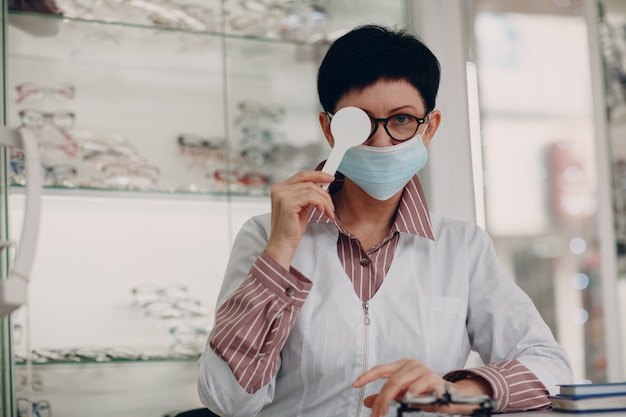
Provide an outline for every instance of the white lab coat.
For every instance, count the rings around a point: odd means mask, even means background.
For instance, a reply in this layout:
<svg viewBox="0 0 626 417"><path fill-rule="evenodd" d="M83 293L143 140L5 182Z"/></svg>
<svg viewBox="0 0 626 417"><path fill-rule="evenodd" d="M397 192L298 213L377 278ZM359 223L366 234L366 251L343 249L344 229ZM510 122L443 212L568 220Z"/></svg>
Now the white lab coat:
<svg viewBox="0 0 626 417"><path fill-rule="evenodd" d="M282 350L279 371L272 381L254 394L248 394L239 386L225 362L208 348L199 363L199 394L204 404L221 416L295 417L370 416L370 410L361 405L364 396L377 393L384 381L372 382L363 392L350 386L356 377L373 366L406 358L416 358L440 375L464 367L471 349L476 350L485 363L517 359L537 376L554 395L557 384L571 382L571 369L565 352L558 345L528 296L517 286L498 261L491 241L486 232L472 224L431 216L435 241L411 234L401 233L393 262L381 287L366 307L357 296L337 256L337 229L329 224L310 224L291 265L312 281L312 289ZM222 304L247 276L251 266L265 246L270 228L270 215L254 217L244 225L235 242L217 305Z"/></svg>

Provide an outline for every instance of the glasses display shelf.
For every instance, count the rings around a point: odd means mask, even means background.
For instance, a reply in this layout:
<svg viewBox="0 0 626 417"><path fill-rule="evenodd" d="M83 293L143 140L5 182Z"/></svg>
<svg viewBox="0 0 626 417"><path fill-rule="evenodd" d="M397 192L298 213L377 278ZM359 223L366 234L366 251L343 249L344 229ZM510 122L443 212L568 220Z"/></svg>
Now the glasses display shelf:
<svg viewBox="0 0 626 417"><path fill-rule="evenodd" d="M32 128L39 140L44 184L38 251L30 283L28 305L3 322L2 357L11 361L3 375L2 417L13 417L32 407L34 414L102 417L129 412L138 417L159 416L200 406L195 389L196 361L212 325L214 307L233 238L246 218L269 210L268 186L302 169L313 169L330 151L317 124L316 68L330 42L348 29L366 23L406 26L408 2L346 1L80 0L4 1L2 76L4 126ZM24 155L13 149L7 157L8 209L6 217L11 239L18 240L24 203Z"/></svg>
<svg viewBox="0 0 626 417"><path fill-rule="evenodd" d="M328 43L355 25L368 22L398 25L406 14L404 2L389 2L382 10L334 2L217 1L201 2L184 1L58 0L48 13L32 13L28 7L8 12L6 93L8 126L29 126L40 135L45 185L50 188L145 192L161 194L266 195L270 185L302 169L311 169L324 159L328 148L317 125L318 106L315 89L316 69ZM11 180L14 187L23 184L23 156L17 151L11 155Z"/></svg>

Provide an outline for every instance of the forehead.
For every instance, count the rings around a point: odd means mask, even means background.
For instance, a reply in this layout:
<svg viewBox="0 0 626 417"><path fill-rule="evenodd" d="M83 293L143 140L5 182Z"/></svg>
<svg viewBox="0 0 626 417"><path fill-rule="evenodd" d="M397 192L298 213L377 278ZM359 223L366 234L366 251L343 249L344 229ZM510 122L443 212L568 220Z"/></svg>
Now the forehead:
<svg viewBox="0 0 626 417"><path fill-rule="evenodd" d="M343 107L350 106L356 106L372 113L406 107L411 107L419 112L423 112L425 108L422 95L414 86L404 79L392 80L382 79L362 89L353 89L349 91L340 98L337 104L335 111Z"/></svg>

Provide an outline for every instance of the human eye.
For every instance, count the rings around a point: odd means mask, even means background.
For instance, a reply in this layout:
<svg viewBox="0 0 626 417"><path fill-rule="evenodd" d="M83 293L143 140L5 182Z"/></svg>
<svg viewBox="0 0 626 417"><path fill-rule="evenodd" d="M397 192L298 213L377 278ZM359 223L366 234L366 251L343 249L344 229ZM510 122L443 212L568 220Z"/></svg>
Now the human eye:
<svg viewBox="0 0 626 417"><path fill-rule="evenodd" d="M390 122L395 126L402 126L411 125L415 123L415 118L409 115L403 114L398 114L396 115L395 115L390 118Z"/></svg>

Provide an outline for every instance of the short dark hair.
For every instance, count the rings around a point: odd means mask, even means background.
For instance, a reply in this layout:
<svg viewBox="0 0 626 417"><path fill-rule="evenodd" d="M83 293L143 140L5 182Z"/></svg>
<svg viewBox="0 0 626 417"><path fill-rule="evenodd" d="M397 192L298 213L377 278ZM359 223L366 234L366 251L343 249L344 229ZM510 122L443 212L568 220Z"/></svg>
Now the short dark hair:
<svg viewBox="0 0 626 417"><path fill-rule="evenodd" d="M440 65L438 60L429 48L417 37L404 30L393 30L382 26L372 25L364 25L356 28L339 38L330 46L318 70L317 84L319 99L324 111L333 113L337 103L344 95L354 90L358 91L370 86L381 79L392 80L405 80L415 87L423 97L427 114L433 110L440 80Z"/></svg>

